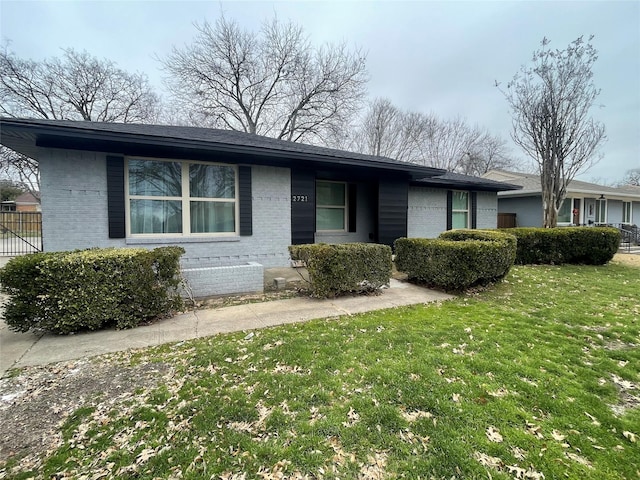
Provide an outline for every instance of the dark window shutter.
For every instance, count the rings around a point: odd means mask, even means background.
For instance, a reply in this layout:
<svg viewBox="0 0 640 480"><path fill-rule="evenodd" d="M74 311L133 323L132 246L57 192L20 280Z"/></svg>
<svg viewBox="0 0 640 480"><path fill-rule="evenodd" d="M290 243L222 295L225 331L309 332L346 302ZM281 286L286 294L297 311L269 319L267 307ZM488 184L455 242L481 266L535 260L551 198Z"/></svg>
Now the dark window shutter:
<svg viewBox="0 0 640 480"><path fill-rule="evenodd" d="M357 210L357 184L348 184L348 232L356 232L357 230L356 214Z"/></svg>
<svg viewBox="0 0 640 480"><path fill-rule="evenodd" d="M251 167L247 166L240 166L238 170L239 180L239 230L241 236L252 236L252 186Z"/></svg>
<svg viewBox="0 0 640 480"><path fill-rule="evenodd" d="M448 192L447 190L446 212L446 229L451 231L452 227L452 208L453 196L453 192L449 190Z"/></svg>
<svg viewBox="0 0 640 480"><path fill-rule="evenodd" d="M106 156L107 176L107 190L108 212L108 228L109 238L125 238L126 234L125 221L125 192L124 169L124 157L114 156Z"/></svg>
<svg viewBox="0 0 640 480"><path fill-rule="evenodd" d="M471 192L471 213L470 211L471 219L471 228L476 230L477 226L477 192Z"/></svg>

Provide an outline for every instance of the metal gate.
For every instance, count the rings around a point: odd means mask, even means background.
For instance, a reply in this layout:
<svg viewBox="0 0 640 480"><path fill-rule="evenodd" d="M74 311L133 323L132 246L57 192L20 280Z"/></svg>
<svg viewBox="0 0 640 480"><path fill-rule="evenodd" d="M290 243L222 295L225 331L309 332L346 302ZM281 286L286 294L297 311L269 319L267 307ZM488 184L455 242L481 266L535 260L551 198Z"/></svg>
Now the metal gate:
<svg viewBox="0 0 640 480"><path fill-rule="evenodd" d="M42 212L0 212L0 256L15 256L42 251L43 247L42 238Z"/></svg>

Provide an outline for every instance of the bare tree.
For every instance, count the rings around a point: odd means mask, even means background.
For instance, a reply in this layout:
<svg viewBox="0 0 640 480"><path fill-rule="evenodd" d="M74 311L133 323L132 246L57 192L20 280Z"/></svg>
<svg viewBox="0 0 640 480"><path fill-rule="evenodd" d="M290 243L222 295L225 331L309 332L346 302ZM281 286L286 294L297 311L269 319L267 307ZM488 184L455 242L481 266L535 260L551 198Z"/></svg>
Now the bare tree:
<svg viewBox="0 0 640 480"><path fill-rule="evenodd" d="M505 141L478 127L470 127L463 118L443 120L431 115L414 112L404 112L396 107L387 99L376 99L370 105L356 133L353 147L359 151L373 155L390 157L395 159L437 167L472 175L479 175L493 168L503 168L512 166L512 161L509 157Z"/></svg>
<svg viewBox="0 0 640 480"><path fill-rule="evenodd" d="M72 49L64 50L62 58L47 59L40 62L19 58L5 46L0 53L0 114L15 117L32 117L48 119L63 119L108 122L141 123L157 121L160 110L160 99L151 87L145 75L121 70L111 61L97 59L86 52L77 52ZM0 153L0 171L27 186L33 195L39 198L39 174L36 161L3 147Z"/></svg>
<svg viewBox="0 0 640 480"><path fill-rule="evenodd" d="M509 170L515 168L515 161L511 156L505 139L492 135L485 131L470 148L468 154L465 158L460 167L460 172L469 175L480 176L493 169L505 169Z"/></svg>
<svg viewBox="0 0 640 480"><path fill-rule="evenodd" d="M0 173L4 177L12 180L21 185L37 199L40 200L40 176L37 161L31 158L2 146L0 149Z"/></svg>
<svg viewBox="0 0 640 480"><path fill-rule="evenodd" d="M568 45L565 50L550 50L547 38L543 39L540 49L533 53L533 66L523 66L509 83L504 93L512 112L512 139L537 163L541 181L543 209L543 225L548 228L557 226L558 211L566 195L566 185L580 172L584 172L596 161L600 159L598 148L606 138L604 126L590 117L589 113L601 91L594 86L592 68L597 58L597 52L590 43L580 37Z"/></svg>
<svg viewBox="0 0 640 480"><path fill-rule="evenodd" d="M358 111L365 92L366 81L365 56L359 51L349 51L345 45L327 45L317 48L311 46L301 27L291 23L280 23L276 18L264 24L259 34L243 30L234 21L222 17L213 25L206 22L196 26L197 32L194 42L182 48L174 47L170 55L161 62L167 74L166 83L174 98L190 113L192 122L275 137L292 141L322 141L340 133Z"/></svg>
<svg viewBox="0 0 640 480"><path fill-rule="evenodd" d="M107 122L140 123L155 121L158 117L160 100L149 84L146 74L130 73L120 69L111 61L98 59L85 52L77 52L72 49L64 50L62 58L46 59L42 62L20 59L6 48L0 54L0 112L5 115L20 117L36 117L48 119L64 119Z"/></svg>
<svg viewBox="0 0 640 480"><path fill-rule="evenodd" d="M636 169L631 169L626 172L620 184L621 186L626 185L636 186L640 186L640 168L634 168Z"/></svg>

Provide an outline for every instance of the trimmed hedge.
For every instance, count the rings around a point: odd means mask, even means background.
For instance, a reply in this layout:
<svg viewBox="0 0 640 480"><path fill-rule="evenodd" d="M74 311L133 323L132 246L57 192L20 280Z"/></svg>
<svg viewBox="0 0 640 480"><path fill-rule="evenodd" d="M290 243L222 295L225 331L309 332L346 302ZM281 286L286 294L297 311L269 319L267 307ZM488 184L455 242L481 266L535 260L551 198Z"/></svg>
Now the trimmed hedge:
<svg viewBox="0 0 640 480"><path fill-rule="evenodd" d="M5 307L5 320L11 330L25 332L33 328L60 334L66 334L83 330L94 330L114 326L119 329L132 327L182 306L182 300L177 291L180 282L179 259L185 250L180 247L163 247L152 250L127 248L119 249L93 249L70 252L37 253L14 258L0 271L1 290L11 296Z"/></svg>
<svg viewBox="0 0 640 480"><path fill-rule="evenodd" d="M520 228L503 229L502 231L514 235L518 240L516 259L516 264L579 264L602 265L611 260L619 248L620 240L620 233L618 229L609 227L561 227L548 229L542 228Z"/></svg>
<svg viewBox="0 0 640 480"><path fill-rule="evenodd" d="M289 251L292 259L304 262L309 272L311 284L312 295L323 298L333 297L346 294L371 292L389 284L392 268L392 255L391 248L385 245L365 243L324 244L289 245Z"/></svg>
<svg viewBox="0 0 640 480"><path fill-rule="evenodd" d="M513 236L495 231L465 230L454 230L443 233L438 239L404 238L396 240L395 245L396 256L395 261L397 269L407 273L410 280L449 290L458 291L475 285L486 284L502 279L513 265L516 253L516 240Z"/></svg>

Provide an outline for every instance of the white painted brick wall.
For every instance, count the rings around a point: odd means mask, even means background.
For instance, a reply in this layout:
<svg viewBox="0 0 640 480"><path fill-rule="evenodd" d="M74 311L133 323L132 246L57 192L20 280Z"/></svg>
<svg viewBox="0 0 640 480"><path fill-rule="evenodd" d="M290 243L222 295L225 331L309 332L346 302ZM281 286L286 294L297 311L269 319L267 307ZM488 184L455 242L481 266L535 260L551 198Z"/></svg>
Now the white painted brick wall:
<svg viewBox="0 0 640 480"><path fill-rule="evenodd" d="M497 204L497 194L494 192L477 192L477 212L476 223L478 229L490 229L497 228L497 215L498 211Z"/></svg>
<svg viewBox="0 0 640 480"><path fill-rule="evenodd" d="M410 187L408 197L408 229L407 234L409 238L435 238L441 233L446 230L446 199L447 195L446 190L420 187Z"/></svg>
<svg viewBox="0 0 640 480"><path fill-rule="evenodd" d="M263 291L263 267L287 266L289 262L288 246L291 238L290 193L290 170L284 168L252 166L253 236L219 238L160 238L156 240L140 239L108 239L106 154L86 152L67 152L60 150L47 149L42 151L40 162L42 185L43 235L45 251L58 251L97 247L135 247L154 248L167 245L181 245L186 251L181 260L183 271L197 297L232 293Z"/></svg>
<svg viewBox="0 0 640 480"><path fill-rule="evenodd" d="M236 293L246 293L263 292L264 282L264 269L262 265L254 262L250 262L243 265L226 266L199 268L186 268L182 270L185 279L189 288L189 293L196 298Z"/></svg>
<svg viewBox="0 0 640 480"><path fill-rule="evenodd" d="M96 247L111 247L136 246L151 248L167 245L181 245L187 250L182 259L183 268L235 265L256 262L268 267L288 266L289 262L288 246L291 238L290 170L285 168L258 166L252 167L253 224L253 235L242 237L197 238L119 239L108 239L106 154L86 152L68 152L52 149L45 149L40 156L42 187L43 234L45 251L57 251Z"/></svg>

